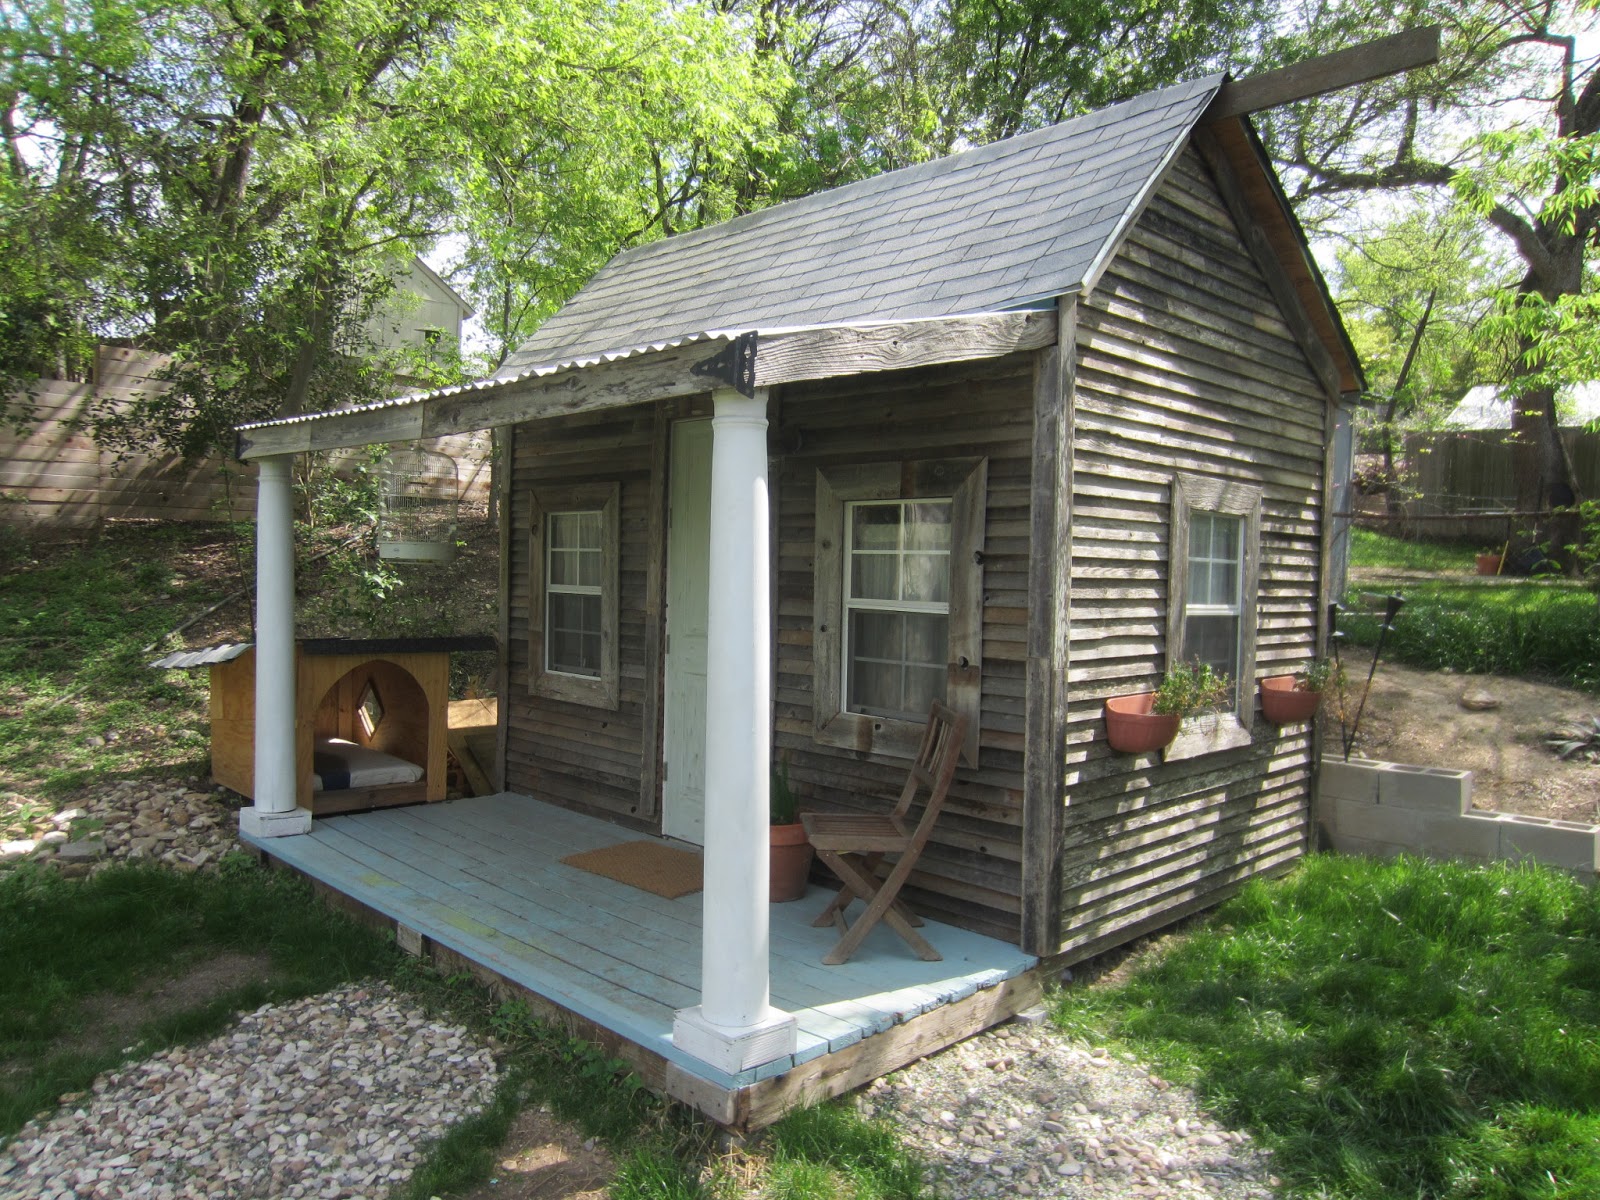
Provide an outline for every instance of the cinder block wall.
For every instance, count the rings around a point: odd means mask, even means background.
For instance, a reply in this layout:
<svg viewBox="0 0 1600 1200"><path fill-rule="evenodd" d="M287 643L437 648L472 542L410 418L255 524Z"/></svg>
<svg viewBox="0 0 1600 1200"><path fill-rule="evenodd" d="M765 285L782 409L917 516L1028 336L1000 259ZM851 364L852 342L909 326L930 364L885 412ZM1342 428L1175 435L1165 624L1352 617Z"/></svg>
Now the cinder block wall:
<svg viewBox="0 0 1600 1200"><path fill-rule="evenodd" d="M1487 861L1528 859L1569 870L1593 883L1600 868L1600 826L1471 808L1473 773L1355 758L1348 761L1324 759L1318 774L1317 824L1324 843L1339 851L1387 857L1406 852L1432 857Z"/></svg>

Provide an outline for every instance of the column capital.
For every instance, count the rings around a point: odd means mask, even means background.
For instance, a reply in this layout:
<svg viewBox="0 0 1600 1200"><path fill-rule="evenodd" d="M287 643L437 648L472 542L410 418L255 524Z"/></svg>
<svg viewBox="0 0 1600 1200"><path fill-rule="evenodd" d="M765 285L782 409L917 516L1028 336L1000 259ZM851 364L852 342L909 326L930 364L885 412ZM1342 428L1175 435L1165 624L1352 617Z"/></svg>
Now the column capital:
<svg viewBox="0 0 1600 1200"><path fill-rule="evenodd" d="M732 388L718 388L712 394L714 413L713 426L718 427L741 424L767 426L768 388L757 388L754 397L747 397Z"/></svg>

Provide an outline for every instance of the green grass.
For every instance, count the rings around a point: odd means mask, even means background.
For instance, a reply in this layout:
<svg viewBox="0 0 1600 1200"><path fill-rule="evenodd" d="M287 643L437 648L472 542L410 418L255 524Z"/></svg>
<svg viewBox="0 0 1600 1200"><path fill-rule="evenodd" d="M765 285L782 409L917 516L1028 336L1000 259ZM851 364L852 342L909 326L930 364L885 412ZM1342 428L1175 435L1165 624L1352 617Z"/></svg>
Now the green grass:
<svg viewBox="0 0 1600 1200"><path fill-rule="evenodd" d="M1275 1151L1275 1170L1295 1194L1347 1200L1401 1196L1445 1200L1503 1200L1600 1196L1600 892L1553 870L1315 856L1284 881L1252 883L1202 927L1118 986L1068 991L1057 1000L1056 1019L1067 1030L1117 1038L1176 1077L1191 1080L1208 1103Z"/></svg>
<svg viewBox="0 0 1600 1200"><path fill-rule="evenodd" d="M103 775L130 775L142 772L204 771L207 676L202 672L162 672L149 669L142 649L187 615L220 598L208 584L186 582L168 563L199 536L192 527L139 526L89 544L42 549L36 559L10 562L0 575L0 758L0 774L9 788L36 798L56 798Z"/></svg>
<svg viewBox="0 0 1600 1200"><path fill-rule="evenodd" d="M924 1195L922 1164L902 1147L891 1125L864 1120L844 1101L790 1113L771 1129L764 1145L769 1164L764 1194L772 1200L832 1200L839 1196L855 1200L913 1200Z"/></svg>
<svg viewBox="0 0 1600 1200"><path fill-rule="evenodd" d="M222 874L181 874L156 867L116 866L81 881L68 881L52 869L23 867L0 874L0 1062L0 1138L11 1134L38 1112L51 1108L63 1093L84 1090L98 1074L130 1056L142 1057L163 1047L211 1035L226 1026L236 1012L321 992L355 979L392 971L399 957L390 942L316 902L308 887L286 876L263 873L241 855ZM127 995L225 952L268 955L269 977L167 1012L107 1046L99 1036L90 1001L99 996Z"/></svg>
<svg viewBox="0 0 1600 1200"><path fill-rule="evenodd" d="M1424 668L1547 678L1600 694L1600 615L1594 594L1579 585L1550 581L1507 584L1433 583L1413 584L1400 589L1407 601L1385 643L1384 658ZM1340 627L1353 645L1375 645L1380 620L1369 612L1341 616Z"/></svg>
<svg viewBox="0 0 1600 1200"><path fill-rule="evenodd" d="M1474 573L1476 549L1471 546L1407 541L1368 530L1357 528L1352 530L1350 545L1350 567L1358 571L1365 569L1427 573Z"/></svg>

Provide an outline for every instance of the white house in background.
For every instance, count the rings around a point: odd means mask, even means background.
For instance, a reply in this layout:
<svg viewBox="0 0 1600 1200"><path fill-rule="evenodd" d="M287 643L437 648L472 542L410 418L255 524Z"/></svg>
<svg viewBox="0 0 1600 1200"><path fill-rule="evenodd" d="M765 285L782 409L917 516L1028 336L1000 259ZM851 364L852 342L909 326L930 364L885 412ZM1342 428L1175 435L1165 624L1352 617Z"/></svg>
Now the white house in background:
<svg viewBox="0 0 1600 1200"><path fill-rule="evenodd" d="M1470 430L1511 429L1511 397L1504 389L1493 385L1480 385L1471 388L1446 418L1444 424L1447 429ZM1558 410L1563 426L1586 425L1600 419L1600 381L1592 381L1563 388L1558 394Z"/></svg>
<svg viewBox="0 0 1600 1200"><path fill-rule="evenodd" d="M388 300L366 323L366 332L376 346L387 350L436 346L454 351L460 345L463 323L473 315L473 310L464 298L420 258L412 256L407 264L396 262L395 289Z"/></svg>

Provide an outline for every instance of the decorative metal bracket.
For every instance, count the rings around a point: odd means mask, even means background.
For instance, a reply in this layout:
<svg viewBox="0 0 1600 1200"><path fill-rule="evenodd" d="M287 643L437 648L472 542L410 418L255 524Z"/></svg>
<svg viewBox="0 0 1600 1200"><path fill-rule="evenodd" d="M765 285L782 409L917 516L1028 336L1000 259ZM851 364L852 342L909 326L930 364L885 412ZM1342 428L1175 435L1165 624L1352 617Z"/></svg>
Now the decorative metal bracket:
<svg viewBox="0 0 1600 1200"><path fill-rule="evenodd" d="M757 332L751 331L737 336L716 353L690 366L691 374L706 376L734 389L747 398L755 398L755 365L758 337Z"/></svg>

